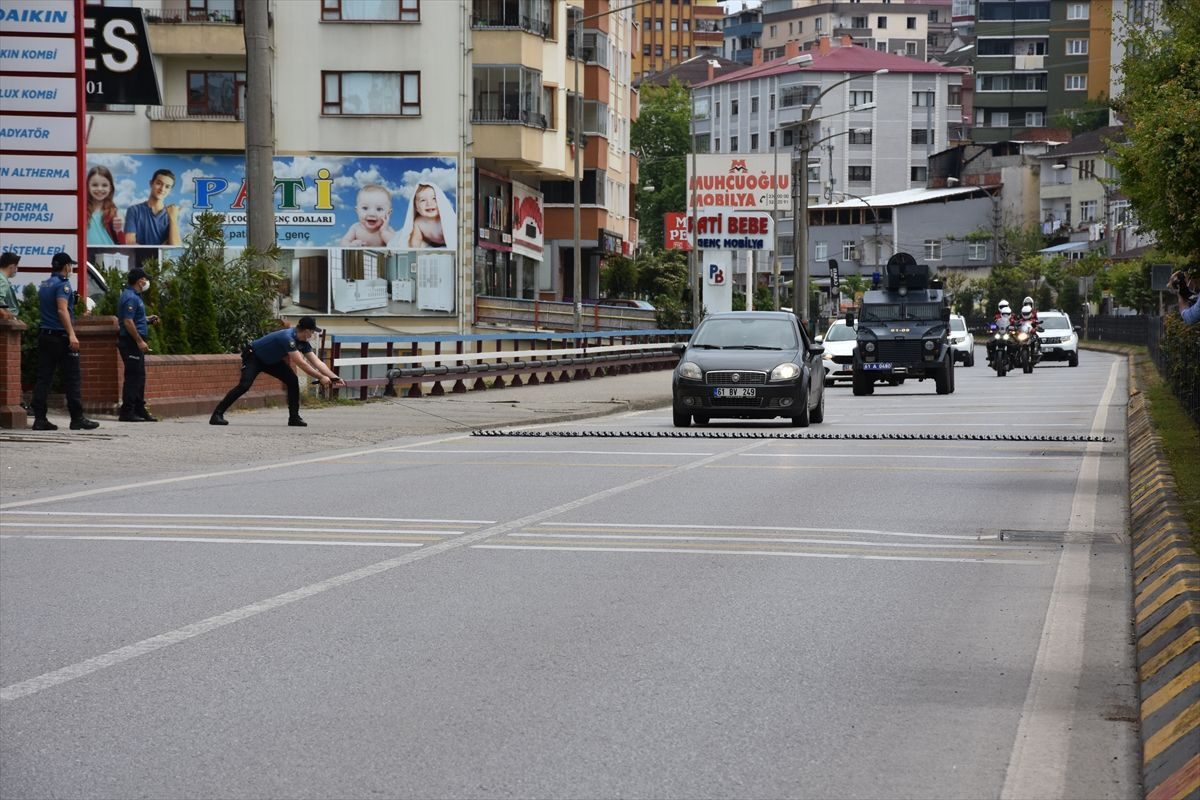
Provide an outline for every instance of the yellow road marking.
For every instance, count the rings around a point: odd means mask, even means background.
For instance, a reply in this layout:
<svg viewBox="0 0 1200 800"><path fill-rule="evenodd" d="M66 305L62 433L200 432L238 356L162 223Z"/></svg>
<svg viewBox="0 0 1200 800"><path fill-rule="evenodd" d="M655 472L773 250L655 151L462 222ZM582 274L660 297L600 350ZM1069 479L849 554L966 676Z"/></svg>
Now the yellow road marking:
<svg viewBox="0 0 1200 800"><path fill-rule="evenodd" d="M1144 750L1144 763L1150 762L1178 740L1187 735L1200 724L1200 702L1195 702L1169 723L1161 728L1146 740Z"/></svg>
<svg viewBox="0 0 1200 800"><path fill-rule="evenodd" d="M1162 708L1171 700L1193 684L1200 682L1200 662L1191 665L1178 676L1162 687L1143 702L1141 710L1141 717L1144 721L1152 714Z"/></svg>
<svg viewBox="0 0 1200 800"><path fill-rule="evenodd" d="M1190 647L1200 642L1200 631L1195 628L1187 628L1185 632L1160 651L1152 658L1143 665L1139 671L1139 675L1142 681L1146 681L1153 676L1168 662L1185 651Z"/></svg>

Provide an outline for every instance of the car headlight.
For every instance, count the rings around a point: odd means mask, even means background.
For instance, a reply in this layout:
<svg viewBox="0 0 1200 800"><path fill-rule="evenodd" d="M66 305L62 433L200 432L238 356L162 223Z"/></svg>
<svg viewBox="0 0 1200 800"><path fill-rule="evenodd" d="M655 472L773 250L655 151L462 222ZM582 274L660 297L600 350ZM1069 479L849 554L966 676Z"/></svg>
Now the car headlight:
<svg viewBox="0 0 1200 800"><path fill-rule="evenodd" d="M964 340L961 338L952 338L954 337L948 339L948 343L952 345L956 345L962 342Z"/></svg>
<svg viewBox="0 0 1200 800"><path fill-rule="evenodd" d="M927 339L924 343L924 349L928 352L934 351L935 346L935 341Z"/></svg>
<svg viewBox="0 0 1200 800"><path fill-rule="evenodd" d="M771 382L795 380L800 374L800 370L799 366L791 362L787 362L777 366L771 371L769 379Z"/></svg>
<svg viewBox="0 0 1200 800"><path fill-rule="evenodd" d="M876 349L876 346L874 342L869 341L864 344L864 351L868 353L874 353Z"/></svg>
<svg viewBox="0 0 1200 800"><path fill-rule="evenodd" d="M688 361L680 365L678 374L681 378L695 380L702 380L703 374L699 366L693 362Z"/></svg>

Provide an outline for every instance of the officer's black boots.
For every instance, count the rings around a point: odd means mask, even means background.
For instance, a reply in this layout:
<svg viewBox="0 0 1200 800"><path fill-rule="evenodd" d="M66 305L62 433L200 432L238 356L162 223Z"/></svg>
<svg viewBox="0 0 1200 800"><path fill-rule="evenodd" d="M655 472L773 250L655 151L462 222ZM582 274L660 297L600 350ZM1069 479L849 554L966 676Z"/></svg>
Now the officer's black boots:
<svg viewBox="0 0 1200 800"><path fill-rule="evenodd" d="M223 412L219 411L214 411L211 416L209 422L210 425L228 425L228 421L224 417Z"/></svg>
<svg viewBox="0 0 1200 800"><path fill-rule="evenodd" d="M50 422L46 419L42 418L43 419L35 419L35 420L31 428L36 431L48 431L57 430L58 426Z"/></svg>
<svg viewBox="0 0 1200 800"><path fill-rule="evenodd" d="M99 423L84 417L80 417L72 420L69 426L71 430L91 430L99 427Z"/></svg>
<svg viewBox="0 0 1200 800"><path fill-rule="evenodd" d="M289 417L288 424L289 426L298 427L306 427L307 423L303 419L297 415L296 416Z"/></svg>

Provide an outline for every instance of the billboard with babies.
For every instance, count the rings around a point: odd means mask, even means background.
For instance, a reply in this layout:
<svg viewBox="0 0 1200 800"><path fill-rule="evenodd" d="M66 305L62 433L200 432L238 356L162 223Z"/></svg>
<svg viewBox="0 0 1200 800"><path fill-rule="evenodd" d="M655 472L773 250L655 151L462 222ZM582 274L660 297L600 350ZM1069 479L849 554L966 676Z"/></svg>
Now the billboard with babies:
<svg viewBox="0 0 1200 800"><path fill-rule="evenodd" d="M275 157L274 201L277 243L283 250L282 267L289 272L290 301L304 310L331 313L403 314L453 311L458 249L457 159L437 156L401 157L320 155ZM86 180L88 253L93 262L121 268L140 266L148 259L173 258L200 213L209 212L222 217L227 247L246 245L247 193L244 158L230 155L89 153Z"/></svg>

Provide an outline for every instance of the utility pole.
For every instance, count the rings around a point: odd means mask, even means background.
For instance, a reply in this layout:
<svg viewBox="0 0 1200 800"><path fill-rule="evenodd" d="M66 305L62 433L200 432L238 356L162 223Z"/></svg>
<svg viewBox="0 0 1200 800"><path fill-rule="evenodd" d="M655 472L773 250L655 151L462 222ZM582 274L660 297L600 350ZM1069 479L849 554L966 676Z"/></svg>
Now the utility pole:
<svg viewBox="0 0 1200 800"><path fill-rule="evenodd" d="M274 177L273 173L274 141L272 95L272 57L269 26L269 3L262 0L245 4L244 34L247 64L246 99L244 108L248 219L248 246L262 253L276 244L274 205Z"/></svg>

